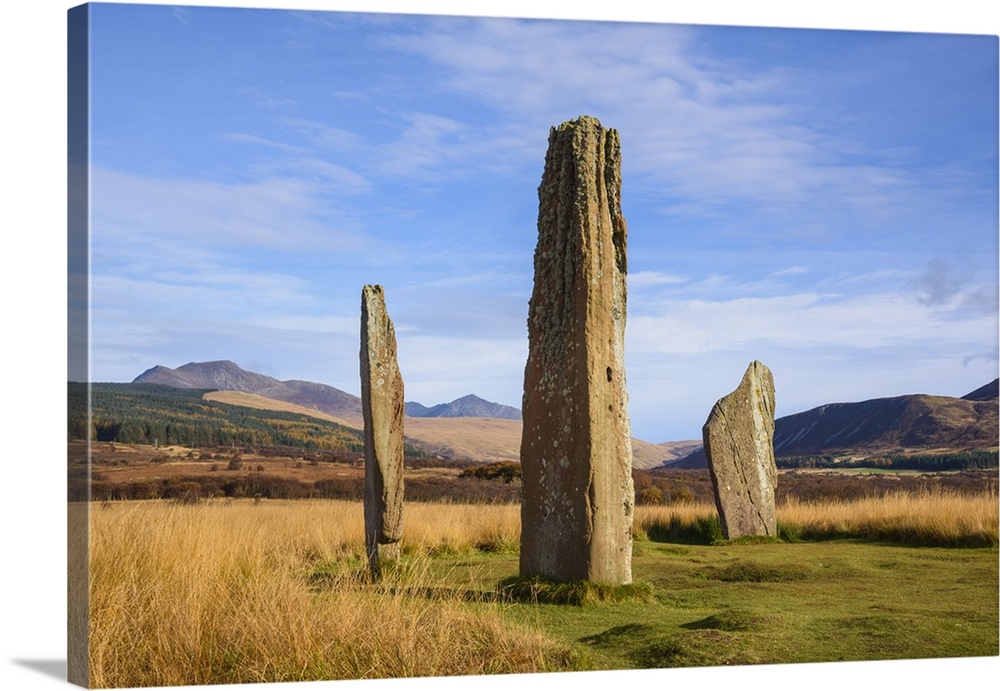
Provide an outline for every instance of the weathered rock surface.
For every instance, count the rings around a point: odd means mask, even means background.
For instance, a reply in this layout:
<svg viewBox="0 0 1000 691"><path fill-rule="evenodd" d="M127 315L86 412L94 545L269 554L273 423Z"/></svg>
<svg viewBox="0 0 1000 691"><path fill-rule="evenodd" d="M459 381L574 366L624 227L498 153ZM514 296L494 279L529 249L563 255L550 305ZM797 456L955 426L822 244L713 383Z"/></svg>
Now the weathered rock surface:
<svg viewBox="0 0 1000 691"><path fill-rule="evenodd" d="M525 370L521 455L523 478L520 572L523 577L539 576L558 581L583 580L614 584L630 583L634 492L631 475L632 454L625 382L624 335L626 316L626 225L620 206L620 143L617 131L604 129L597 119L585 116L551 129L539 197L538 237L534 260L534 286L528 316L529 354Z"/></svg>
<svg viewBox="0 0 1000 691"><path fill-rule="evenodd" d="M382 286L365 285L362 292L361 321L361 368L362 409L364 424L365 480L364 507L366 548L372 573L377 576L380 572L380 563L398 561L403 525L404 386L397 362L397 348L393 325L388 316Z"/></svg>
<svg viewBox="0 0 1000 691"><path fill-rule="evenodd" d="M738 388L717 402L703 427L703 439L724 537L728 539L751 535L776 536L775 490L777 477L773 445L774 431L775 390L771 371L758 360L750 364Z"/></svg>

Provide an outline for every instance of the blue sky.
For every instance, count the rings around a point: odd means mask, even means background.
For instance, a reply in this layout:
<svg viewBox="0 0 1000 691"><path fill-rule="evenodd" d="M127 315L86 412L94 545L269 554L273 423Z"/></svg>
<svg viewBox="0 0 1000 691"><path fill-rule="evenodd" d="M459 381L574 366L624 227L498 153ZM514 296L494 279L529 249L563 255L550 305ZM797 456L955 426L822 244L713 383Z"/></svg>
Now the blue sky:
<svg viewBox="0 0 1000 691"><path fill-rule="evenodd" d="M520 407L538 194L549 127L584 113L622 134L623 210L629 226L627 369L633 434L650 442L696 438L713 403L735 387L751 359L760 359L774 371L779 416L825 403L920 392L960 396L998 376L997 36L346 13L338 12L97 4L92 7L91 136L91 379L127 382L150 366L223 358L280 379L308 379L358 393L359 297L364 283L382 283L396 328L407 399L431 405L470 393Z"/></svg>

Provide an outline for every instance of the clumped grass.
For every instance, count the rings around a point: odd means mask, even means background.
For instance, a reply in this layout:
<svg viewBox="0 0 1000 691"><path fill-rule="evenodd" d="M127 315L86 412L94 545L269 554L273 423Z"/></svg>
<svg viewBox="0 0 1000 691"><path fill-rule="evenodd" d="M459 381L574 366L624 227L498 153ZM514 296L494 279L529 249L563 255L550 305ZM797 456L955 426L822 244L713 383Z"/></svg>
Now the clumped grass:
<svg viewBox="0 0 1000 691"><path fill-rule="evenodd" d="M641 667L688 667L726 665L745 665L766 662L755 653L740 646L738 634L714 629L704 629L666 636L635 651L633 658Z"/></svg>
<svg viewBox="0 0 1000 691"><path fill-rule="evenodd" d="M779 543L784 540L780 537L771 536L765 535L749 535L742 536L728 540L719 540L712 543L714 544L747 545L753 545Z"/></svg>
<svg viewBox="0 0 1000 691"><path fill-rule="evenodd" d="M330 502L296 502L292 508L275 503L205 503L190 506L163 502L118 504L91 514L90 685L98 687L161 686L354 678L492 674L559 670L572 663L569 649L508 616L500 606L484 600L471 609L462 593L450 587L439 590L454 595L431 598L412 595L434 581L419 564L398 570L375 585L363 577L360 506Z"/></svg>
<svg viewBox="0 0 1000 691"><path fill-rule="evenodd" d="M781 620L779 616L772 614L763 614L742 608L730 608L710 616L703 620L686 625L685 628L696 629L712 629L731 632L738 631L742 632L758 630L764 627L779 624Z"/></svg>
<svg viewBox="0 0 1000 691"><path fill-rule="evenodd" d="M556 604L582 606L600 603L617 603L634 601L647 602L654 601L653 590L650 584L643 582L618 585L604 584L582 580L559 582L536 577L530 578L515 577L503 580L497 587L498 594L505 599L533 604Z"/></svg>
<svg viewBox="0 0 1000 691"><path fill-rule="evenodd" d="M721 567L712 566L708 568L706 574L708 578L728 582L752 582L756 583L769 582L781 582L807 579L811 574L811 569L799 564L787 564L781 565L765 564L750 560L739 560Z"/></svg>
<svg viewBox="0 0 1000 691"><path fill-rule="evenodd" d="M636 538L640 540L648 539L653 541L695 544L710 544L723 539L722 527L713 504L681 504L676 506L662 507L638 506L635 513L634 531Z"/></svg>

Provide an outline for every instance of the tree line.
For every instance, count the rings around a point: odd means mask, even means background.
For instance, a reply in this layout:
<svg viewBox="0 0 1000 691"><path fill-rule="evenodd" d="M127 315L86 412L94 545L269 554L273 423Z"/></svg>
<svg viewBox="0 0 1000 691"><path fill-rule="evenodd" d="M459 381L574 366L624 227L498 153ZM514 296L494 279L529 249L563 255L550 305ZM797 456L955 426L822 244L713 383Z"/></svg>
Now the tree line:
<svg viewBox="0 0 1000 691"><path fill-rule="evenodd" d="M204 400L205 389L180 389L161 385L102 383L90 384L90 415L87 414L87 384L69 383L69 438L93 440L135 444L178 445L202 448L221 446L285 446L304 449L327 449L359 452L363 450L363 435L361 431L331 422L291 412L263 410Z"/></svg>
<svg viewBox="0 0 1000 691"><path fill-rule="evenodd" d="M777 468L790 469L815 468L826 469L872 468L879 469L912 470L931 472L998 468L998 450L992 450L979 450L944 453L931 453L911 455L901 454L885 454L859 459L845 459L830 455L796 456L776 459Z"/></svg>

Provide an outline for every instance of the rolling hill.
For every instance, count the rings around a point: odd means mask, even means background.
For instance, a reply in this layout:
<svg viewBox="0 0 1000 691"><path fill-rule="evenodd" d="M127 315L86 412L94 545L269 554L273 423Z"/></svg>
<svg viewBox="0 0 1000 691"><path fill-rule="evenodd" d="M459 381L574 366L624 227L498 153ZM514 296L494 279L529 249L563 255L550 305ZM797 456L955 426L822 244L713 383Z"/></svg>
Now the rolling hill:
<svg viewBox="0 0 1000 691"><path fill-rule="evenodd" d="M409 444L427 453L447 459L470 459L483 462L518 461L522 424L521 420L479 417L407 417L404 422L404 435ZM360 429L360 422L356 427L352 422L308 408L254 394L230 391L214 391L205 394L205 399L233 405L302 414ZM650 469L685 454L701 444L697 441L673 442L655 444L633 438L634 467L641 469Z"/></svg>
<svg viewBox="0 0 1000 691"><path fill-rule="evenodd" d="M968 450L995 447L998 443L997 399L995 393L992 398L972 399L916 394L851 403L838 403L821 406L805 412L784 417L776 421L774 447L777 456L854 453L867 454L920 450Z"/></svg>
<svg viewBox="0 0 1000 691"><path fill-rule="evenodd" d="M240 445L245 446L268 446L279 445L359 453L363 447L362 431L333 418L323 418L311 411L305 414L289 404L248 406L244 401L206 400L207 390L146 383L96 383L90 384L70 383L68 394L71 399L84 399L89 394L90 412L85 405L68 406L70 439L86 439L89 432L94 441L160 445L176 444L197 447ZM260 401L272 400L257 396Z"/></svg>
<svg viewBox="0 0 1000 691"><path fill-rule="evenodd" d="M998 444L998 379L960 398L919 394L874 399L853 403L833 403L775 420L775 454L780 457L815 455L873 455L887 453L948 452L996 448ZM192 363L173 369L157 365L139 376L133 383L156 383L183 389L215 389L204 397L225 403L278 411L293 411L360 430L363 426L360 398L331 386L299 380L282 381L244 370L230 361ZM521 429L520 410L470 395L430 407L412 402L406 404L405 434L409 444L439 457L485 461L518 460ZM656 444L633 438L634 466L639 469L662 467L683 469L707 466L700 440Z"/></svg>
<svg viewBox="0 0 1000 691"><path fill-rule="evenodd" d="M1000 434L998 407L998 379L960 398L919 394L873 399L859 402L827 404L799 413L779 418L775 421L774 451L777 457L832 455L849 455L866 456L895 453L957 452L997 448ZM699 468L707 465L703 449L698 449L687 456L668 463L669 468Z"/></svg>
<svg viewBox="0 0 1000 691"><path fill-rule="evenodd" d="M247 371L229 360L203 362L192 362L174 369L158 365L144 372L134 379L132 383L144 383L159 384L179 388L212 389L245 393L296 405L326 414L357 427L362 424L362 414L360 398L331 386L299 380L282 381L263 375Z"/></svg>
<svg viewBox="0 0 1000 691"><path fill-rule="evenodd" d="M331 386L302 380L280 380L245 370L229 360L203 362L192 362L174 369L158 365L140 374L132 383L160 384L184 389L211 389L251 394L317 411L360 428L362 424L361 398ZM428 407L416 402L406 402L406 415L413 417L444 418L464 418L468 417L519 420L521 415L517 408L492 402L471 394L450 402Z"/></svg>

